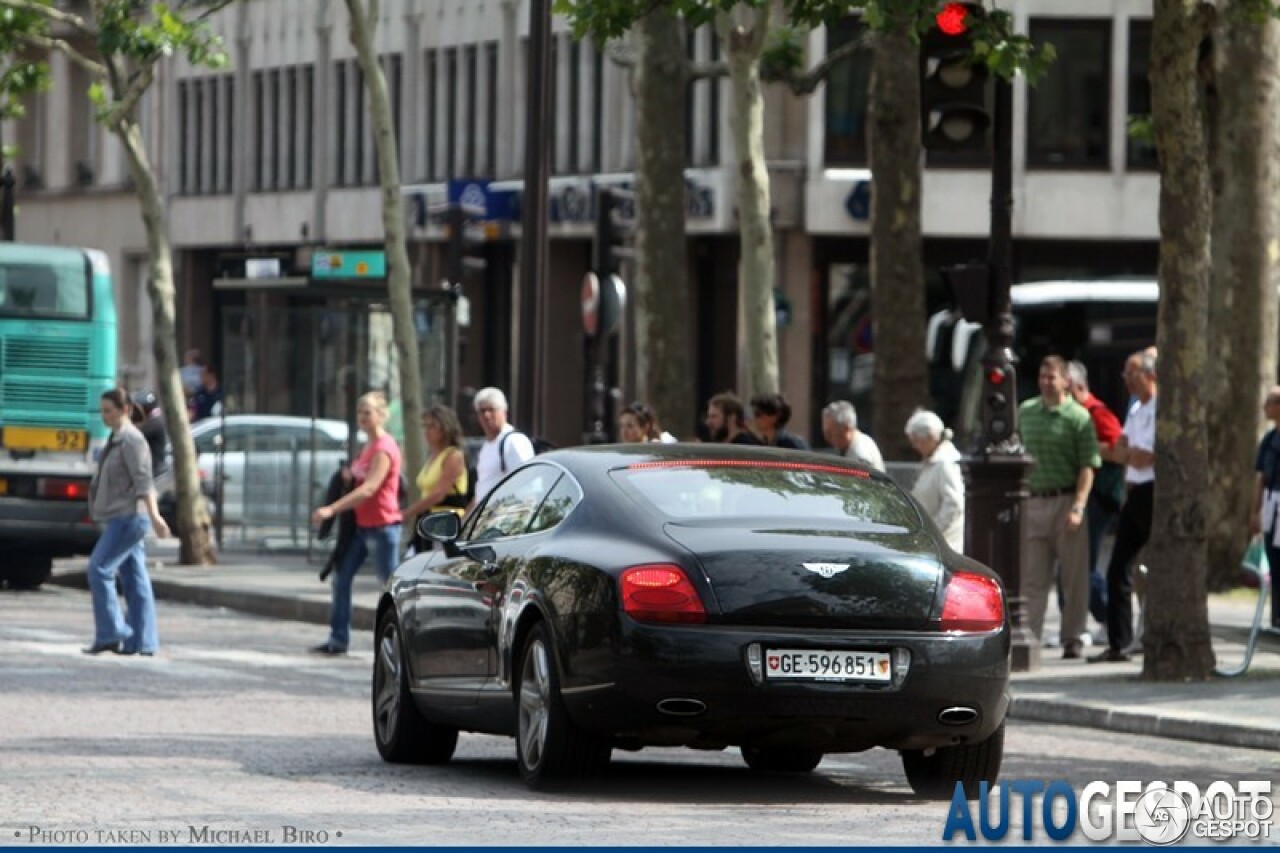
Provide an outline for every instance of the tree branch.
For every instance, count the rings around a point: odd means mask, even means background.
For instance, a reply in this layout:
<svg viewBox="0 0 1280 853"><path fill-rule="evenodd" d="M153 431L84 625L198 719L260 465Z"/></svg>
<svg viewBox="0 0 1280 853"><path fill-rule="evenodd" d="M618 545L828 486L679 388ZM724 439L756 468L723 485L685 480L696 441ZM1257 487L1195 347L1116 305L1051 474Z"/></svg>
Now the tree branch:
<svg viewBox="0 0 1280 853"><path fill-rule="evenodd" d="M794 94L801 96L812 94L820 83L825 81L837 65L855 55L860 49L870 46L871 34L867 33L856 39L847 42L829 53L816 65L805 74L790 68L780 80L786 83Z"/></svg>
<svg viewBox="0 0 1280 853"><path fill-rule="evenodd" d="M113 85L124 85L125 90L124 95L110 110L107 120L109 126L130 115L151 85L154 79L154 63L148 63L131 76L126 84L116 84L113 80Z"/></svg>
<svg viewBox="0 0 1280 853"><path fill-rule="evenodd" d="M81 34L91 38L96 37L97 33L82 17L60 9L30 0L0 0L0 8L7 8L12 10L37 14L52 22L64 24L76 30Z"/></svg>
<svg viewBox="0 0 1280 853"><path fill-rule="evenodd" d="M41 35L26 33L16 35L19 40L28 45L50 52L56 51L62 53L71 61L95 77L104 77L108 74L106 67L88 58L75 49L66 40Z"/></svg>
<svg viewBox="0 0 1280 853"><path fill-rule="evenodd" d="M212 5L194 19L194 23L202 23L228 6L237 0L215 0Z"/></svg>
<svg viewBox="0 0 1280 853"><path fill-rule="evenodd" d="M723 78L729 76L729 68L727 63L723 61L711 62L691 63L689 68L688 79L692 81Z"/></svg>
<svg viewBox="0 0 1280 853"><path fill-rule="evenodd" d="M624 43L619 39L607 41L604 47L604 53L614 65L627 70L634 70L636 63L636 49L632 46Z"/></svg>

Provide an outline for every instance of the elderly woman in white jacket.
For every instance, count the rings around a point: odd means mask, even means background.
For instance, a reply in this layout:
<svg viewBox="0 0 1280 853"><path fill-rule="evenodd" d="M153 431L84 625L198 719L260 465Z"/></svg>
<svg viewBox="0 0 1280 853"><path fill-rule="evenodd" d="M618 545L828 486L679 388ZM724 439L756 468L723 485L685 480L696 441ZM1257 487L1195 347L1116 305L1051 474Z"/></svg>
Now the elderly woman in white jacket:
<svg viewBox="0 0 1280 853"><path fill-rule="evenodd" d="M951 441L951 430L945 429L940 418L932 412L921 410L914 413L907 422L905 432L911 444L923 459L923 468L911 492L933 519L951 548L958 552L963 552L965 519L965 489L959 462L961 457Z"/></svg>

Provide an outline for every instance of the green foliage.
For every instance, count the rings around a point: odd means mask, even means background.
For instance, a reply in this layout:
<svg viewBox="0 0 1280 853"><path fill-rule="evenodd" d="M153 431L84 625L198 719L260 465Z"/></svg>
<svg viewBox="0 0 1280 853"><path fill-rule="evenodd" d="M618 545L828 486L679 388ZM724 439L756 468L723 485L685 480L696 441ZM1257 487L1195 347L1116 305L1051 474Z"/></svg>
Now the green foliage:
<svg viewBox="0 0 1280 853"><path fill-rule="evenodd" d="M1136 114L1127 116L1127 133L1130 139L1151 145L1155 145L1155 137L1154 126L1151 114Z"/></svg>
<svg viewBox="0 0 1280 853"><path fill-rule="evenodd" d="M788 24L776 28L770 32L764 51L761 57L760 72L763 79L771 81L785 79L790 71L800 72L804 71L806 29Z"/></svg>
<svg viewBox="0 0 1280 853"><path fill-rule="evenodd" d="M44 63L31 60L25 56L20 34L29 30L38 21L36 13L9 8L0 8L0 55L4 55L6 67L0 74L0 119L18 119L25 115L24 101L29 95L46 89L49 84L48 69ZM6 151L3 157L7 159L15 155Z"/></svg>
<svg viewBox="0 0 1280 853"><path fill-rule="evenodd" d="M206 22L195 16L187 18L163 2L150 6L150 15L140 14L142 5L132 0L106 0L95 5L98 11L96 44L103 57L120 56L144 65L153 64L161 58L181 53L193 64L214 68L224 67L228 61L221 37L213 33Z"/></svg>

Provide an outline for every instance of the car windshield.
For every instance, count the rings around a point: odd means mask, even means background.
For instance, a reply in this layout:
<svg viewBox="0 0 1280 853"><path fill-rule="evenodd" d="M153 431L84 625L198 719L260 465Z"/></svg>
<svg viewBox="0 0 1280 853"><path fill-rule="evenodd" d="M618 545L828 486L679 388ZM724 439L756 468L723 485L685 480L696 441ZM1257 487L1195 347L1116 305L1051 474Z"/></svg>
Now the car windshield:
<svg viewBox="0 0 1280 853"><path fill-rule="evenodd" d="M817 521L826 520L853 521L907 530L919 525L917 513L907 498L891 483L873 479L864 471L827 464L732 460L683 461L640 463L612 472L613 477L631 489L660 512L674 519L722 518L735 516Z"/></svg>

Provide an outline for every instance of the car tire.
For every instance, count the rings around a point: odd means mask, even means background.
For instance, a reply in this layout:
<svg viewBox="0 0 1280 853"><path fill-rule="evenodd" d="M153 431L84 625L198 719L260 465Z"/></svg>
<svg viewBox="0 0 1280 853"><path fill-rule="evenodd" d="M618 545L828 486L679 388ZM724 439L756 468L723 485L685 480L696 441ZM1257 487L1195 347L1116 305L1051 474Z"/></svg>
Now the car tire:
<svg viewBox="0 0 1280 853"><path fill-rule="evenodd" d="M611 752L611 743L583 731L573 724L563 703L554 653L545 624L539 623L529 633L521 651L514 690L517 715L516 750L521 776L529 787L535 790L543 790L596 775L607 766Z"/></svg>
<svg viewBox="0 0 1280 853"><path fill-rule="evenodd" d="M761 747L741 746L741 754L748 767L754 771L763 772L805 773L813 771L822 761L824 755L821 751L796 747Z"/></svg>
<svg viewBox="0 0 1280 853"><path fill-rule="evenodd" d="M451 759L456 748L459 730L427 721L417 706L410 691L403 642L395 609L388 609L379 624L372 679L372 720L376 746L383 759L390 763L423 764L444 764Z"/></svg>
<svg viewBox="0 0 1280 853"><path fill-rule="evenodd" d="M11 561L0 570L0 581L4 581L11 590L36 590L50 578L52 570L52 558L37 556L31 557L7 558Z"/></svg>
<svg viewBox="0 0 1280 853"><path fill-rule="evenodd" d="M957 782L963 785L967 800L978 798L980 782L994 784L998 778L1003 756L1005 726L1002 722L994 733L985 740L975 743L927 750L904 750L901 754L904 770L910 785L917 795L933 800L952 800Z"/></svg>

